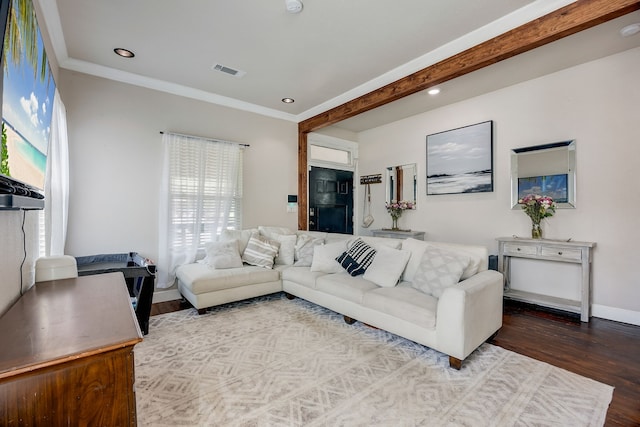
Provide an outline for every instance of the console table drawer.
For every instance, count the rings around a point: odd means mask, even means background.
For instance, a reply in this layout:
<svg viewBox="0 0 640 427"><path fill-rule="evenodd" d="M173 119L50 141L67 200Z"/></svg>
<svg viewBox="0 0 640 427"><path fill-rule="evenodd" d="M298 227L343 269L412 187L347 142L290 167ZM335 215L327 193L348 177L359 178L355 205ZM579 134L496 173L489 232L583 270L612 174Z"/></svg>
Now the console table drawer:
<svg viewBox="0 0 640 427"><path fill-rule="evenodd" d="M528 255L537 255L537 246L526 245L510 244L504 244L504 250L505 254L512 254L517 256Z"/></svg>
<svg viewBox="0 0 640 427"><path fill-rule="evenodd" d="M562 248L542 246L541 249L541 255L547 257L553 257L566 259L571 260L580 261L582 256L582 251L579 249L566 248Z"/></svg>

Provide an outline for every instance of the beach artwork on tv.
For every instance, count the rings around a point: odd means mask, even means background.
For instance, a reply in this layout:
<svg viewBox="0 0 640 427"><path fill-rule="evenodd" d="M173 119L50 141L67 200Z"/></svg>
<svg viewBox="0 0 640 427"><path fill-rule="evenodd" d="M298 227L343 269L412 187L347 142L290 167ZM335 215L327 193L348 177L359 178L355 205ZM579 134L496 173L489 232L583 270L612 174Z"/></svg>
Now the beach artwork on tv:
<svg viewBox="0 0 640 427"><path fill-rule="evenodd" d="M5 38L4 64L2 104L2 118L3 128L6 133L6 144L3 155L7 157L8 169L3 168L2 173L39 189L44 189L47 150L49 141L55 86L48 63L40 31L38 27L31 1L19 2L13 1L9 15L15 17L7 27ZM30 40L37 45L35 50L26 45ZM24 11L19 9L25 7Z"/></svg>
<svg viewBox="0 0 640 427"><path fill-rule="evenodd" d="M528 195L541 195L550 197L557 203L568 203L568 174L558 174L554 175L550 175L518 178L518 200Z"/></svg>
<svg viewBox="0 0 640 427"><path fill-rule="evenodd" d="M427 195L493 192L492 150L493 120L434 134L427 136Z"/></svg>

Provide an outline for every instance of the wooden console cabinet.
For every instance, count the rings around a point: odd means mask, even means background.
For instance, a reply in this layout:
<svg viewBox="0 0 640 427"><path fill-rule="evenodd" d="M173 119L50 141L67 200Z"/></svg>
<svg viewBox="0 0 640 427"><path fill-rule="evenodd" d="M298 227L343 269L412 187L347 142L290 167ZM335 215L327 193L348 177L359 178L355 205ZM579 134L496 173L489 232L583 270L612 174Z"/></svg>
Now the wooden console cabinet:
<svg viewBox="0 0 640 427"><path fill-rule="evenodd" d="M134 386L134 345L142 340L142 335L136 320L122 273L107 274L41 282L29 289L0 319L0 340L2 347L0 354L0 425L16 426L136 426L136 406Z"/></svg>

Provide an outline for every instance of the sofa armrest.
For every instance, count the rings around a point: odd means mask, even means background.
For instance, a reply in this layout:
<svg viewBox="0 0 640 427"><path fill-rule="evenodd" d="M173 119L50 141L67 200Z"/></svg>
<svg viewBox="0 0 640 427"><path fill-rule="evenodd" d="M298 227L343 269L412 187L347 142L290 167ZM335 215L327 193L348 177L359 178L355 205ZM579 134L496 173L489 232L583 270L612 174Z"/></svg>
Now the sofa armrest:
<svg viewBox="0 0 640 427"><path fill-rule="evenodd" d="M438 302L436 324L437 341L439 349L445 353L461 360L465 358L492 335L502 326L503 306L503 275L495 270L485 270L461 282L457 285L445 289Z"/></svg>

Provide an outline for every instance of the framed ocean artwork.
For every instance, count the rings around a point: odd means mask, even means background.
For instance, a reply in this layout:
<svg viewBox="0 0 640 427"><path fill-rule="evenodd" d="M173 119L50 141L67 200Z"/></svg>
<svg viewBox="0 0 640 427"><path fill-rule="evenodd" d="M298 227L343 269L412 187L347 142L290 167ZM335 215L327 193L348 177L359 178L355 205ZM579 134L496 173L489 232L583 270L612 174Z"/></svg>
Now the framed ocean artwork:
<svg viewBox="0 0 640 427"><path fill-rule="evenodd" d="M427 195L493 192L493 121L483 122L442 132L426 136Z"/></svg>

